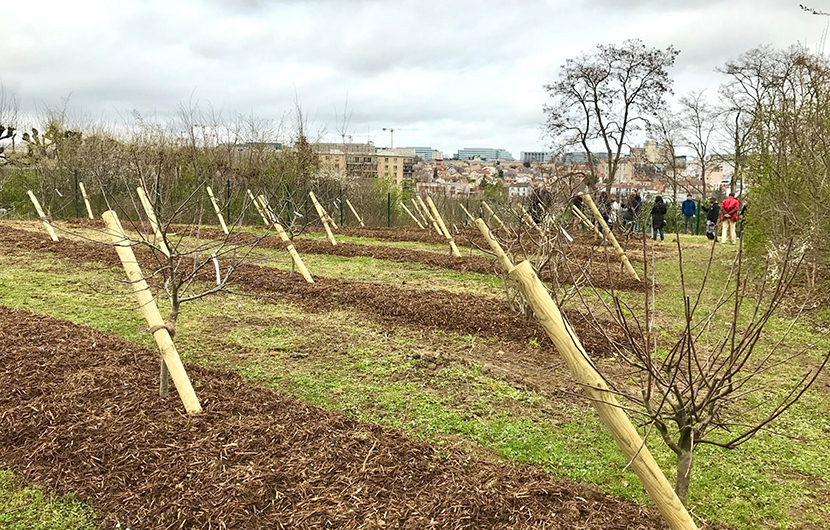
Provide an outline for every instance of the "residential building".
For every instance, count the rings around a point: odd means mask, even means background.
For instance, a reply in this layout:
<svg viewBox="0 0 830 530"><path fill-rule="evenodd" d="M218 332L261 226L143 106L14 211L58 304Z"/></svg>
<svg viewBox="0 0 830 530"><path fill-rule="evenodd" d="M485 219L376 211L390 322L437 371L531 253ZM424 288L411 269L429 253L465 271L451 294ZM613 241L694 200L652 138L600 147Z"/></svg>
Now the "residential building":
<svg viewBox="0 0 830 530"><path fill-rule="evenodd" d="M523 199L529 195L531 190L531 185L527 182L517 182L512 184L506 184L508 187L508 199L512 200L515 199Z"/></svg>
<svg viewBox="0 0 830 530"><path fill-rule="evenodd" d="M405 181L411 181L413 176L413 169L416 153L415 149L383 149L377 151L377 175L382 178L392 178L397 186L402 186Z"/></svg>
<svg viewBox="0 0 830 530"><path fill-rule="evenodd" d="M458 150L456 155L456 159L461 160L471 160L475 159L488 160L497 160L510 161L514 160L511 154L507 151L503 149L493 148L465 148Z"/></svg>
<svg viewBox="0 0 830 530"><path fill-rule="evenodd" d="M321 156L321 161L325 162L325 156L328 154L333 162L335 156L345 155L345 164L347 176L354 178L372 178L377 176L378 164L377 148L371 143L364 144L360 143L316 143L312 145L312 149ZM336 163L340 164L340 158L338 158Z"/></svg>

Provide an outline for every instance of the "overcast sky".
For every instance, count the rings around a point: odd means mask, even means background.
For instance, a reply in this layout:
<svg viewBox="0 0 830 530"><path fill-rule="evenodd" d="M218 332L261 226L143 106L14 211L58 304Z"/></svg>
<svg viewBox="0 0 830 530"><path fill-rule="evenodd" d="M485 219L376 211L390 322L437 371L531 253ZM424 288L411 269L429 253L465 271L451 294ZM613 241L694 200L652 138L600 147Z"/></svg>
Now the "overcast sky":
<svg viewBox="0 0 830 530"><path fill-rule="evenodd" d="M239 112L277 119L292 108L296 94L315 129L327 129L330 141L340 140L335 111L341 112L348 97L353 141L366 141L368 135L379 147L390 142L382 127L395 128L395 146L431 146L451 154L461 147L502 147L518 156L520 151L542 150L546 143L539 133L545 95L542 85L555 79L562 61L600 43L617 43L639 37L649 46L662 47L672 44L681 51L673 71L676 92L707 88L714 91L721 80L714 68L761 43L784 47L799 41L815 49L830 18L802 13L798 0L663 1L659 0L551 1L326 1L232 0L42 1L4 6L0 19L0 80L19 97L23 110L30 113L45 105L59 106L70 93L69 107L74 114L114 120L136 109L145 114L167 116L191 98L229 113ZM815 0L810 6L830 11L830 0Z"/></svg>

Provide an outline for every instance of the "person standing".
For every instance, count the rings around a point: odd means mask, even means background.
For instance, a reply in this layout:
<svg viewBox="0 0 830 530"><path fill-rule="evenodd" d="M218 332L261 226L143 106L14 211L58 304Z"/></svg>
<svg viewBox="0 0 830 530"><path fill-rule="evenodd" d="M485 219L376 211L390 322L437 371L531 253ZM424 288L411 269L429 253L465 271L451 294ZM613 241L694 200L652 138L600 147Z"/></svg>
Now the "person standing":
<svg viewBox="0 0 830 530"><path fill-rule="evenodd" d="M691 194L687 194L686 199L682 204L682 214L684 217L684 233L693 233L694 222L696 215L696 204Z"/></svg>
<svg viewBox="0 0 830 530"><path fill-rule="evenodd" d="M728 197L721 203L720 210L722 225L721 243L725 245L728 235L730 244L736 244L736 226L740 206L739 202L735 197L735 193L730 193Z"/></svg>
<svg viewBox="0 0 830 530"><path fill-rule="evenodd" d="M609 227L613 230L614 228L620 220L621 207L615 195L611 195L610 200L610 211L609 216L610 222Z"/></svg>
<svg viewBox="0 0 830 530"><path fill-rule="evenodd" d="M626 228L631 227L632 231L637 231L637 224L641 212L642 204L642 199L638 194L637 190L632 190L628 200L627 209L624 215L624 219Z"/></svg>
<svg viewBox="0 0 830 530"><path fill-rule="evenodd" d="M701 203L701 209L707 212L706 236L711 240L716 240L716 226L720 213L720 208L716 198L713 196L709 198L709 205L707 206Z"/></svg>
<svg viewBox="0 0 830 530"><path fill-rule="evenodd" d="M658 231L662 242L664 239L664 231L665 217L667 210L667 206L663 200L662 196L658 195L655 200L650 212L652 220L653 241L654 239L656 242Z"/></svg>

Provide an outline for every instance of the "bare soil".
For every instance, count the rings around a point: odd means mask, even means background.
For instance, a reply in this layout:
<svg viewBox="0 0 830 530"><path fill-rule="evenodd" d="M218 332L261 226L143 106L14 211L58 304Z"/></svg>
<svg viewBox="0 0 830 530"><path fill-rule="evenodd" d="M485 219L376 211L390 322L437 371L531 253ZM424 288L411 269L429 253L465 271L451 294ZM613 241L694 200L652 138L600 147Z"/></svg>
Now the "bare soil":
<svg viewBox="0 0 830 530"><path fill-rule="evenodd" d="M293 400L259 387L232 373L195 366L187 367L205 411L195 418L184 415L175 393L165 400L155 395L158 355L117 338L65 321L0 307L0 464L31 482L61 493L73 492L96 507L102 525L146 529L259 528L446 528L649 529L665 527L655 510L603 494L593 487L557 479L529 466L495 464L452 449L438 450L397 433Z"/></svg>

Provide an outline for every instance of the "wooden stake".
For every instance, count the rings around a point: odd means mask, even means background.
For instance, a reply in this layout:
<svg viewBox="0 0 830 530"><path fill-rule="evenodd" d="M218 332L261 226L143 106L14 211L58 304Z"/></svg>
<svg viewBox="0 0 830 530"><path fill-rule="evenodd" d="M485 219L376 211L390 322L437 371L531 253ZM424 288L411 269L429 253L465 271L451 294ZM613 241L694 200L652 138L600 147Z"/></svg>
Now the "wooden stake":
<svg viewBox="0 0 830 530"><path fill-rule="evenodd" d="M181 361L176 349L138 264L132 249L115 212L107 211L102 216L107 227L113 243L124 268L140 309L150 328L161 353L162 360L169 370L175 386L188 414L197 414L201 412L201 406Z"/></svg>
<svg viewBox="0 0 830 530"><path fill-rule="evenodd" d="M170 251L166 245L157 220L155 213L147 195L143 188L140 186L136 189L155 236L155 243L162 252L164 254L168 257L170 257Z"/></svg>
<svg viewBox="0 0 830 530"><path fill-rule="evenodd" d="M276 216L271 209L264 195L265 194L260 194L257 198L258 203L265 215L269 222L269 226L272 223L277 222Z"/></svg>
<svg viewBox="0 0 830 530"><path fill-rule="evenodd" d="M639 276L631 264L627 256L619 244L614 234L609 228L589 194L583 195L583 200L587 202L595 217L603 228L603 232L611 242L621 259L625 267L628 271L637 281L641 281Z"/></svg>
<svg viewBox="0 0 830 530"><path fill-rule="evenodd" d="M496 255L506 272L508 272L513 268L513 264L500 245L496 240L482 218L477 218L475 222L482 235L488 242L492 250Z"/></svg>
<svg viewBox="0 0 830 530"><path fill-rule="evenodd" d="M463 204L464 203L459 202L459 204L462 209L467 216L470 221L475 222L475 219L466 208Z"/></svg>
<svg viewBox="0 0 830 530"><path fill-rule="evenodd" d="M226 235L230 233L229 232L220 208L210 186L206 186L206 190L208 194L216 214L219 220L221 228Z"/></svg>
<svg viewBox="0 0 830 530"><path fill-rule="evenodd" d="M364 223L348 199L345 200L345 201L347 205L350 209L353 214L359 222L359 223L361 227L365 227Z"/></svg>
<svg viewBox="0 0 830 530"><path fill-rule="evenodd" d="M414 197L411 200L411 201L415 209L415 212L419 215L425 226L430 224Z"/></svg>
<svg viewBox="0 0 830 530"><path fill-rule="evenodd" d="M308 283L315 283L311 276L302 259L288 236L281 225L275 221L273 225L278 235L283 242L287 243L286 248L291 256L295 266L297 269Z"/></svg>
<svg viewBox="0 0 830 530"><path fill-rule="evenodd" d="M426 214L429 220L437 234L442 237L445 237L445 235L439 226L435 218L432 214L427 206L424 202L422 198L418 194L417 198L423 210Z"/></svg>
<svg viewBox="0 0 830 530"><path fill-rule="evenodd" d="M327 220L328 217L323 208L318 201L316 197L312 191L309 191L309 195L312 201L320 219L325 229L328 238L332 245L336 245L337 243L329 226Z"/></svg>
<svg viewBox="0 0 830 530"><path fill-rule="evenodd" d="M83 182L79 182L79 188L82 194L83 199L87 210L89 219L94 219L94 216L92 212L90 202Z"/></svg>
<svg viewBox="0 0 830 530"><path fill-rule="evenodd" d="M39 217L42 221L48 233L52 240L56 242L59 241L58 237L53 228L50 221L46 216L38 200L32 191L28 190L27 192L29 197L33 204Z"/></svg>
<svg viewBox="0 0 830 530"><path fill-rule="evenodd" d="M442 218L430 196L427 196L427 201L438 224L439 225L451 248L452 254L455 257L461 257L460 252L454 241L453 237L448 230Z"/></svg>
<svg viewBox="0 0 830 530"><path fill-rule="evenodd" d="M266 226L271 226L266 215L259 203L252 193L250 189L247 189L247 193L249 198L256 208Z"/></svg>
<svg viewBox="0 0 830 530"><path fill-rule="evenodd" d="M572 203L571 207L573 212L579 220L592 228L594 232L597 237L602 237L602 235L597 228L593 222L591 222L585 214L574 205Z"/></svg>
<svg viewBox="0 0 830 530"><path fill-rule="evenodd" d="M424 227L421 223L413 214L407 207L403 202L402 204L401 204L406 213L414 220L419 227L419 228L424 229Z"/></svg>
<svg viewBox="0 0 830 530"><path fill-rule="evenodd" d="M504 224L501 219L497 216L490 206L485 202L487 201L482 201L482 204L487 211L488 211L491 216L498 224L497 228L503 227L505 225Z"/></svg>
<svg viewBox="0 0 830 530"><path fill-rule="evenodd" d="M528 226L534 228L539 232L540 236L544 237L544 232L542 228L536 223L521 203L520 206L522 214L522 218Z"/></svg>
<svg viewBox="0 0 830 530"><path fill-rule="evenodd" d="M509 271L510 276L518 282L520 290L549 336L590 399L601 420L613 437L659 510L671 528L677 530L691 530L697 528L689 514L676 495L671 485L648 450L639 434L617 402L616 397L608 391L608 386L596 370L571 326L562 315L545 287L534 272L529 262L524 261Z"/></svg>

